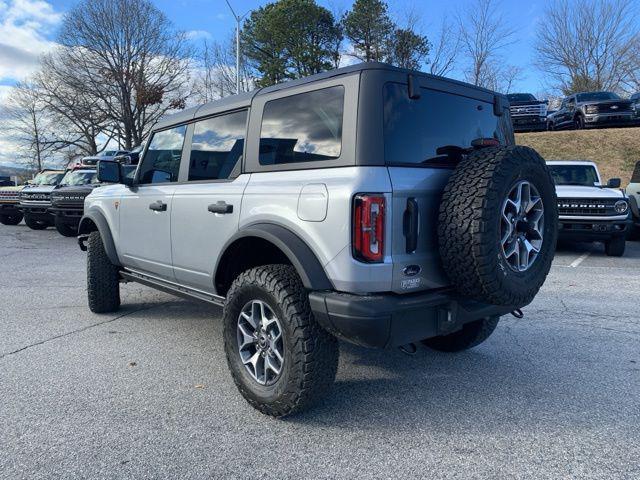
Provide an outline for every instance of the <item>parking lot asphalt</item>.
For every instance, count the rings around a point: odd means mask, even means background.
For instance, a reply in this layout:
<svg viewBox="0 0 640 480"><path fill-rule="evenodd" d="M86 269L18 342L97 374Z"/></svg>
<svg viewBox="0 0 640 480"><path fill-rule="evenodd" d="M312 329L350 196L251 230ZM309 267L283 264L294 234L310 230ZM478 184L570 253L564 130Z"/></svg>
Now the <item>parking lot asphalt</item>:
<svg viewBox="0 0 640 480"><path fill-rule="evenodd" d="M116 314L94 315L86 307L85 258L73 239L63 238L54 231L31 231L25 225L0 227L0 478L402 478L640 478L640 243L629 243L624 258L606 258L601 246L562 245L545 286L522 320L504 316L492 337L479 347L460 354L444 354L421 348L412 358L398 351L376 351L343 344L336 384L327 401L311 411L281 421L265 417L244 402L228 374L222 345L220 311L130 283L122 287L123 309Z"/></svg>

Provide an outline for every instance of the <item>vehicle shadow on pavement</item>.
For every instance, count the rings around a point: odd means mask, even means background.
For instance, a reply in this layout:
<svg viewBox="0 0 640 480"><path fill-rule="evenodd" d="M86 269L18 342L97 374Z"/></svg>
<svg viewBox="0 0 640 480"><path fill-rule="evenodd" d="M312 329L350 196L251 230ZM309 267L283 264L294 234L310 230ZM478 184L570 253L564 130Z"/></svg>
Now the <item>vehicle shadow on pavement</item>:
<svg viewBox="0 0 640 480"><path fill-rule="evenodd" d="M374 351L343 343L341 347L342 358L337 380L333 390L323 404L308 412L292 417L290 421L305 424L331 425L336 428L373 429L382 431L389 428L411 431L432 428L448 432L459 431L497 430L506 425L526 421L555 428L562 419L573 425L579 425L583 418L598 419L605 424L609 415L598 405L602 402L592 401L588 397L604 395L593 391L592 387L576 387L576 379L567 378L570 373L561 368L550 370L548 362L537 362L513 340L509 327L504 327L486 344L473 350L456 354L446 354L419 347L416 356L410 357L398 351ZM344 378L344 364L348 364L349 378Z"/></svg>

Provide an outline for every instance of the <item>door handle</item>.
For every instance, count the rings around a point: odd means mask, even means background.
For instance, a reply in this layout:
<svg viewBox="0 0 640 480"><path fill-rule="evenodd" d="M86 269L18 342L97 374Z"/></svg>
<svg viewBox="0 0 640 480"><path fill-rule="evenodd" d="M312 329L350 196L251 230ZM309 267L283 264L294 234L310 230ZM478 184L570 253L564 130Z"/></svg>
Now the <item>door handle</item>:
<svg viewBox="0 0 640 480"><path fill-rule="evenodd" d="M208 207L208 211L212 213L223 214L229 214L233 213L233 204L228 204L224 201L219 201L214 204L210 204Z"/></svg>
<svg viewBox="0 0 640 480"><path fill-rule="evenodd" d="M149 209L155 211L163 212L167 210L167 204L159 200L155 202L154 202L149 205Z"/></svg>

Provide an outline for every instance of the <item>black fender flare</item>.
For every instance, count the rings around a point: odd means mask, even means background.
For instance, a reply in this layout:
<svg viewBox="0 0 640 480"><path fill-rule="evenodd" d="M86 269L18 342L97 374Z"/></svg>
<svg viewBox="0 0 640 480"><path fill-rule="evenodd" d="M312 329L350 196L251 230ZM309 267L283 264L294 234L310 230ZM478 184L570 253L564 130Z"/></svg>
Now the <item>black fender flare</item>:
<svg viewBox="0 0 640 480"><path fill-rule="evenodd" d="M80 235L89 233L94 230L91 226L91 223L95 225L101 236L109 260L116 266L121 266L111 232L107 221L104 215L99 211L94 210L85 213L81 219L79 224L78 231Z"/></svg>
<svg viewBox="0 0 640 480"><path fill-rule="evenodd" d="M256 237L268 241L280 249L287 257L298 273L305 287L310 290L332 290L333 286L320 262L309 246L297 235L287 228L277 224L265 223L258 223L249 225L239 230L229 239L221 250L222 254L218 257L215 268L214 279L218 274L218 270L228 248L237 240L248 237Z"/></svg>
<svg viewBox="0 0 640 480"><path fill-rule="evenodd" d="M634 195L629 195L629 204L632 214L633 217L640 221L640 208L636 199Z"/></svg>

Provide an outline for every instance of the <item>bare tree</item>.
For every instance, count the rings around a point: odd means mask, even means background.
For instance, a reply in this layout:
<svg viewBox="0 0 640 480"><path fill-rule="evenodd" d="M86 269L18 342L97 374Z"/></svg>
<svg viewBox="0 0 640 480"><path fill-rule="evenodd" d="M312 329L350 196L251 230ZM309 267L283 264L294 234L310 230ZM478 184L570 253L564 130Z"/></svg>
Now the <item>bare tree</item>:
<svg viewBox="0 0 640 480"><path fill-rule="evenodd" d="M508 22L498 10L498 2L494 0L473 0L467 5L466 13L458 15L458 21L460 29L461 43L467 62L467 69L465 73L468 81L476 85L490 87L500 75L499 68L503 63L501 56L504 49L515 42L514 38L515 32L508 26Z"/></svg>
<svg viewBox="0 0 640 480"><path fill-rule="evenodd" d="M41 100L55 125L64 125L65 129L58 129L55 135L49 140L54 151L70 150L85 155L96 155L100 150L98 136L107 135L107 141L114 135L112 125L99 97L92 94L82 81L84 72L78 68L73 61L73 56L69 56L63 50L43 57L41 69L34 77L34 81L39 91ZM102 141L102 147L106 146L106 141Z"/></svg>
<svg viewBox="0 0 640 480"><path fill-rule="evenodd" d="M3 129L11 141L17 145L19 157L17 160L34 170L41 170L45 162L51 158L53 145L51 141L53 125L47 115L45 105L37 89L32 83L23 82L16 85L9 96L4 114Z"/></svg>
<svg viewBox="0 0 640 480"><path fill-rule="evenodd" d="M536 61L538 68L549 76L555 84L554 86L565 94L587 90L607 90L620 91L632 72L634 63L638 63L636 50L639 39L638 30L634 23L637 11L633 0L558 0L547 8L538 28L536 47Z"/></svg>
<svg viewBox="0 0 640 480"><path fill-rule="evenodd" d="M198 56L198 73L194 82L194 93L198 101L206 103L236 93L235 40L231 37L224 43L204 41ZM246 66L246 62L241 62L240 79L240 91L245 92L253 89L253 81Z"/></svg>
<svg viewBox="0 0 640 480"><path fill-rule="evenodd" d="M67 56L66 62L75 66L74 70L86 93L100 99L99 107L110 120L115 131L121 132L124 147L130 148L142 142L155 122L169 110L184 107L188 78L190 52L184 34L175 30L167 17L148 0L83 0L65 16L58 41L65 47L62 54Z"/></svg>
<svg viewBox="0 0 640 480"><path fill-rule="evenodd" d="M445 76L449 74L455 67L461 44L461 39L460 30L457 25L451 23L445 15L442 20L436 39L432 44L429 66L429 72L434 75Z"/></svg>

